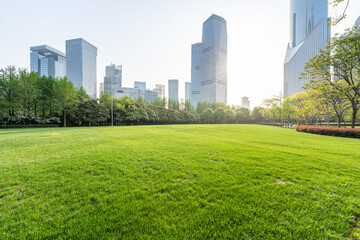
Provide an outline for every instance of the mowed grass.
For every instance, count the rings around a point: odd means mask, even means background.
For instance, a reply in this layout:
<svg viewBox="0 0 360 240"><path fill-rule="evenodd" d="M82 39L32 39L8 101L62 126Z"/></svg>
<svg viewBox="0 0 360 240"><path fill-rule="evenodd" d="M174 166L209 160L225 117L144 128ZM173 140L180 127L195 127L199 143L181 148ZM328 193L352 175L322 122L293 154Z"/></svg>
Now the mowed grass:
<svg viewBox="0 0 360 240"><path fill-rule="evenodd" d="M360 214L360 140L298 133L294 130L268 126L246 125L175 125L171 126L151 126L0 130L0 239L306 239L344 239L350 236Z"/></svg>

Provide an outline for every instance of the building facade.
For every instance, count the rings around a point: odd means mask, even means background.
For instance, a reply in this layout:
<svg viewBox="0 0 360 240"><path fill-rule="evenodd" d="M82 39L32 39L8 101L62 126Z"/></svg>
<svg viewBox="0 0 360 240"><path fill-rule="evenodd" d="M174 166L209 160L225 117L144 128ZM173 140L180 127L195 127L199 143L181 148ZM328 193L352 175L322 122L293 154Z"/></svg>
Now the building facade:
<svg viewBox="0 0 360 240"><path fill-rule="evenodd" d="M66 53L67 57L66 66L66 70L68 79L78 88L82 87L87 93L90 97L95 98L97 97L97 63L96 65L97 57L97 48L88 42L81 38L76 39L68 40L66 42Z"/></svg>
<svg viewBox="0 0 360 240"><path fill-rule="evenodd" d="M177 101L178 103L179 99L179 81L175 79L170 79L172 80L168 80L168 95L169 93L168 99L170 100Z"/></svg>
<svg viewBox="0 0 360 240"><path fill-rule="evenodd" d="M134 88L138 88L144 91L146 90L146 82L135 81L134 84Z"/></svg>
<svg viewBox="0 0 360 240"><path fill-rule="evenodd" d="M165 96L165 85L157 84L156 85L156 86L154 90L155 91L158 93L158 97L160 98L164 98Z"/></svg>
<svg viewBox="0 0 360 240"><path fill-rule="evenodd" d="M45 45L30 47L30 71L37 73L41 77L43 76L57 78L61 78L66 76L66 57L64 53L49 46Z"/></svg>
<svg viewBox="0 0 360 240"><path fill-rule="evenodd" d="M242 98L241 107L243 107L249 109L250 109L250 102L249 97L244 97Z"/></svg>
<svg viewBox="0 0 360 240"><path fill-rule="evenodd" d="M114 64L110 64L112 65L106 66L105 72L104 83L104 93L108 93L107 92L112 96L114 96L114 94L117 89L122 87L122 65L117 66Z"/></svg>
<svg viewBox="0 0 360 240"><path fill-rule="evenodd" d="M185 101L191 101L191 83L189 82L185 82Z"/></svg>
<svg viewBox="0 0 360 240"><path fill-rule="evenodd" d="M331 31L328 16L328 0L290 0L290 43L288 44L284 66L284 96L289 96L302 91L302 86L310 79L306 77L300 78L302 73L304 72L305 64L313 57L324 47L331 36Z"/></svg>
<svg viewBox="0 0 360 240"><path fill-rule="evenodd" d="M219 16L213 14L210 18L205 21L203 25L202 42L192 45L191 81L191 101L193 106L196 106L200 102L208 102L210 103L219 102L227 104L227 24L225 19Z"/></svg>

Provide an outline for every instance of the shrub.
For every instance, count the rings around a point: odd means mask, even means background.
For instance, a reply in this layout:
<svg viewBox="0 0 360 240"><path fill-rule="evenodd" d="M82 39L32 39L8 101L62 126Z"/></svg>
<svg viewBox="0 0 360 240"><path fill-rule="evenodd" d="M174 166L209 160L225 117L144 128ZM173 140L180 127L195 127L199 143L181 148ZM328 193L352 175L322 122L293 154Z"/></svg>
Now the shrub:
<svg viewBox="0 0 360 240"><path fill-rule="evenodd" d="M322 127L302 126L296 126L295 129L296 131L301 132L316 134L323 135L336 136L354 138L360 138L360 129L344 128L326 127Z"/></svg>

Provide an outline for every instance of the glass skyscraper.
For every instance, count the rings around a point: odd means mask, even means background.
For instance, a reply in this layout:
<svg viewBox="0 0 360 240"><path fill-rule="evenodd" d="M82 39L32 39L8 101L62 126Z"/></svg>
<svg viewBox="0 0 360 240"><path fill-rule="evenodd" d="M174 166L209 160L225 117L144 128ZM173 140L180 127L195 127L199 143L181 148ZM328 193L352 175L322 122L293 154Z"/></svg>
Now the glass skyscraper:
<svg viewBox="0 0 360 240"><path fill-rule="evenodd" d="M66 58L65 54L49 46L45 45L38 46L30 47L30 71L37 73L41 77L43 76L57 78L66 77Z"/></svg>
<svg viewBox="0 0 360 240"><path fill-rule="evenodd" d="M304 71L305 63L309 62L311 58L315 56L325 45L330 37L331 31L328 16L328 0L290 0L290 43L288 44L284 66L284 96L289 96L302 91L302 86L309 80L306 77L300 80L300 76Z"/></svg>
<svg viewBox="0 0 360 240"><path fill-rule="evenodd" d="M191 101L191 83L189 82L185 82L185 101Z"/></svg>
<svg viewBox="0 0 360 240"><path fill-rule="evenodd" d="M178 92L179 94L179 81L175 79L170 79L172 80L168 80L168 94L169 94L168 98L175 101L179 101Z"/></svg>
<svg viewBox="0 0 360 240"><path fill-rule="evenodd" d="M106 66L104 81L104 93L105 93L109 92L111 96L113 96L117 89L122 87L122 65L117 66L114 64L110 64L112 65Z"/></svg>
<svg viewBox="0 0 360 240"><path fill-rule="evenodd" d="M198 102L208 102L210 103L219 102L227 104L227 24L225 19L219 16L213 14L210 18L205 21L203 25L202 42L192 45L191 81L191 101L193 106L196 106Z"/></svg>
<svg viewBox="0 0 360 240"><path fill-rule="evenodd" d="M68 79L74 84L74 87L80 88L81 86L85 90L90 97L95 98L97 97L97 70L96 68L97 48L88 42L81 38L76 39L68 40L66 42L66 53L67 57L66 66L66 70Z"/></svg>

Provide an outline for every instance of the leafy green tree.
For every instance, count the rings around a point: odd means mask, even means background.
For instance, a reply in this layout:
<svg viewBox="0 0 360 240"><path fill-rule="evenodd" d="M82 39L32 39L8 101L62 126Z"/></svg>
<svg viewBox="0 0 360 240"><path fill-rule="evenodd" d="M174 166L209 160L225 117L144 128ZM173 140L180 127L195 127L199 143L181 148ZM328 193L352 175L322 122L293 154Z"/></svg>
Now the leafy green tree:
<svg viewBox="0 0 360 240"><path fill-rule="evenodd" d="M224 119L226 123L234 123L236 119L236 112L231 109L226 109L225 112Z"/></svg>
<svg viewBox="0 0 360 240"><path fill-rule="evenodd" d="M260 123L264 121L264 119L261 113L263 110L263 108L261 107L255 107L251 113L251 117L252 121L256 123Z"/></svg>
<svg viewBox="0 0 360 240"><path fill-rule="evenodd" d="M224 123L225 119L225 108L221 107L219 107L215 109L214 113L214 117L215 123Z"/></svg>
<svg viewBox="0 0 360 240"><path fill-rule="evenodd" d="M211 108L212 104L211 106L211 103L209 103L205 101L206 102L199 102L197 103L196 112L199 114L201 114L203 110L208 109L206 108Z"/></svg>
<svg viewBox="0 0 360 240"><path fill-rule="evenodd" d="M237 108L235 114L236 112L235 118L237 123L246 123L250 121L250 113L249 109L242 107L238 109Z"/></svg>
<svg viewBox="0 0 360 240"><path fill-rule="evenodd" d="M45 117L47 113L49 113L51 117L53 115L54 105L53 103L56 98L55 94L56 86L56 81L54 78L50 77L42 76L42 77L38 79L38 87L39 95L38 93L39 107L40 107L42 112L42 116Z"/></svg>
<svg viewBox="0 0 360 240"><path fill-rule="evenodd" d="M352 110L352 128L355 128L355 126L357 115L360 105L360 81L359 77L360 73L360 53L359 49L360 41L360 28L354 28L350 29L347 29L343 35L337 35L329 40L325 47L312 59L306 65L303 77L310 77L310 84L319 84L326 82L332 86L335 89L347 97L351 104Z"/></svg>
<svg viewBox="0 0 360 240"><path fill-rule="evenodd" d="M214 123L215 121L214 111L210 108L210 107L206 109L201 112L200 116L201 118L201 122L206 123Z"/></svg>
<svg viewBox="0 0 360 240"><path fill-rule="evenodd" d="M65 77L66 78L61 78L55 81L54 88L54 94L56 101L55 103L57 108L57 111L63 115L63 119L64 127L66 127L66 124L67 112L71 111L76 105L76 91L72 83Z"/></svg>
<svg viewBox="0 0 360 240"><path fill-rule="evenodd" d="M21 97L21 86L20 82L19 75L15 67L16 66L9 66L4 69L0 69L0 107L6 111L8 111L9 116L14 116L16 111L20 109L21 107L20 99Z"/></svg>
<svg viewBox="0 0 360 240"><path fill-rule="evenodd" d="M184 110L187 111L194 111L195 110L191 103L191 101L187 100L186 99L185 104Z"/></svg>
<svg viewBox="0 0 360 240"><path fill-rule="evenodd" d="M163 107L165 108L167 103L166 100L166 98L158 98L151 103L151 104L157 106Z"/></svg>
<svg viewBox="0 0 360 240"><path fill-rule="evenodd" d="M168 102L168 108L171 109L175 110L179 110L180 106L179 103L180 102L172 99L169 99Z"/></svg>

